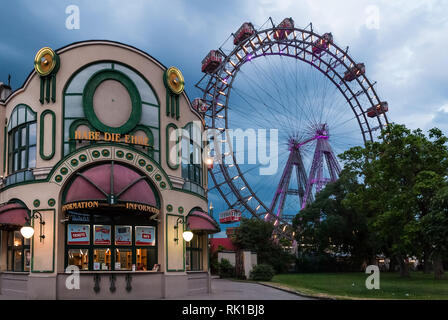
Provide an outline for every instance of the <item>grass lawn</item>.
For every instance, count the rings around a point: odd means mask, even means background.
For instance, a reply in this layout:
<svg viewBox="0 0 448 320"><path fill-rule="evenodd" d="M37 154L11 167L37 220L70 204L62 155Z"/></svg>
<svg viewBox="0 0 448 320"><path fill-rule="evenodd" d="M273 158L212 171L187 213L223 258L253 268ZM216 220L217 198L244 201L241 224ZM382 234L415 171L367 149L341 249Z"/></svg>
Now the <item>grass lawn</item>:
<svg viewBox="0 0 448 320"><path fill-rule="evenodd" d="M324 297L330 297L340 299L448 299L448 280L446 276L443 280L436 281L433 274L424 274L420 272L412 272L410 278L402 278L396 273L380 273L380 290L368 290L365 285L365 282L369 274L361 273L325 273L303 274L280 274L275 276L268 284L283 286L308 295Z"/></svg>

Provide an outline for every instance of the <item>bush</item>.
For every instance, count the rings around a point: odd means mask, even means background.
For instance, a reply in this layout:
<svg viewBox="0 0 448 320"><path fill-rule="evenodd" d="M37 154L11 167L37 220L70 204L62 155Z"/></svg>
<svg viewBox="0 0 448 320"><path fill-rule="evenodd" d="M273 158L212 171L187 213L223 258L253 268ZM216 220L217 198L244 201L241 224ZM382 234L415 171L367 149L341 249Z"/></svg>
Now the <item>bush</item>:
<svg viewBox="0 0 448 320"><path fill-rule="evenodd" d="M227 259L221 259L220 263L219 264L219 274L220 278L225 278L234 277L235 273L235 269Z"/></svg>
<svg viewBox="0 0 448 320"><path fill-rule="evenodd" d="M220 265L217 259L217 257L211 257L210 262L210 270L211 274L215 275L219 274L219 265Z"/></svg>
<svg viewBox="0 0 448 320"><path fill-rule="evenodd" d="M270 281L273 277L275 273L274 269L271 265L265 264L261 264L254 266L254 267L250 273L250 279L256 281Z"/></svg>

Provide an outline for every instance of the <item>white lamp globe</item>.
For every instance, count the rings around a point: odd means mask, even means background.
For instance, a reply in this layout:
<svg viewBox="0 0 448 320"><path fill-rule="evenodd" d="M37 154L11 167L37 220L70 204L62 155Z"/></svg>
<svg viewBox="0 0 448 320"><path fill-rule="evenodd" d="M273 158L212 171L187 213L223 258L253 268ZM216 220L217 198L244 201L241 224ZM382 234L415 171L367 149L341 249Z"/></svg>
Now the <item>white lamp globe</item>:
<svg viewBox="0 0 448 320"><path fill-rule="evenodd" d="M34 234L34 229L32 227L28 226L23 226L20 230L21 233L24 238L27 239L31 238Z"/></svg>
<svg viewBox="0 0 448 320"><path fill-rule="evenodd" d="M183 234L183 239L188 242L192 240L193 236L193 233L192 232L187 230L188 231L184 231Z"/></svg>

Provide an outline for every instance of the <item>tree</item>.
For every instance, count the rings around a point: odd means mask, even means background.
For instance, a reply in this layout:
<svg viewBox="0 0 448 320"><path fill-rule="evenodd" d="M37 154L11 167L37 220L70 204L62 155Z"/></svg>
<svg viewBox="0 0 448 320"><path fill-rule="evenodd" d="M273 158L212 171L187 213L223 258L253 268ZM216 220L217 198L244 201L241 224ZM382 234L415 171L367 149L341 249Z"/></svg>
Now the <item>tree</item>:
<svg viewBox="0 0 448 320"><path fill-rule="evenodd" d="M441 279L444 273L442 259L448 256L448 183L445 181L441 183L442 187L436 194L432 200L430 212L422 218L421 224L423 233L427 239L432 245L432 254L434 262L434 271L436 279Z"/></svg>
<svg viewBox="0 0 448 320"><path fill-rule="evenodd" d="M242 218L239 227L236 231L235 238L233 241L239 250L250 250L257 253L257 259L259 264L268 264L272 266L277 273L286 272L290 263L294 260L294 256L283 250L282 246L274 242L272 238L274 227L272 223L259 219L252 219Z"/></svg>
<svg viewBox="0 0 448 320"><path fill-rule="evenodd" d="M386 246L386 250L396 258L400 266L400 272L403 277L409 275L406 259L409 255L429 254L434 244L425 234L421 221L433 210L431 206L440 182L447 175L448 161L447 139L439 129L431 129L428 138L418 129L412 132L403 125L391 124L381 134L379 142L367 143L365 147L358 147L350 149L340 156L345 162L345 168L357 177L364 184L364 188L359 188L353 195L347 196L345 206L359 206L359 199L376 212L370 223L370 231Z"/></svg>
<svg viewBox="0 0 448 320"><path fill-rule="evenodd" d="M305 246L300 246L302 253L321 254L327 253L338 254L349 254L352 263L359 266L365 262L371 264L379 245L376 240L369 232L368 223L373 211L366 206L366 202L359 196L365 196L366 192L359 191L365 187L358 182L356 175L344 169L336 182L329 184L316 196L316 200L305 208L293 220L293 226L296 230L296 240Z"/></svg>

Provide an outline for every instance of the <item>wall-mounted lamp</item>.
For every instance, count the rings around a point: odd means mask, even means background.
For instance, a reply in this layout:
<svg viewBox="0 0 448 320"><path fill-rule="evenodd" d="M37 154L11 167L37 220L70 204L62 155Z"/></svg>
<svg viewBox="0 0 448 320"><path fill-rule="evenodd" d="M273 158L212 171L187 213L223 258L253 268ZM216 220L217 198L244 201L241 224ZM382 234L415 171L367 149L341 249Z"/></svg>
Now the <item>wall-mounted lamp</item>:
<svg viewBox="0 0 448 320"><path fill-rule="evenodd" d="M24 238L27 239L31 238L34 234L34 230L29 224L30 220L33 219L39 219L40 229L40 239L41 243L42 241L45 237L45 235L43 235L42 228L43 225L45 225L45 221L42 220L42 216L41 213L36 211L37 212L32 213L32 214L30 218L27 222L27 225L23 226L20 230L21 233Z"/></svg>
<svg viewBox="0 0 448 320"><path fill-rule="evenodd" d="M213 170L213 166L214 160L212 157L206 157L205 162L207 166L207 168L211 170L212 168Z"/></svg>
<svg viewBox="0 0 448 320"><path fill-rule="evenodd" d="M174 227L175 230L176 228L176 236L174 239L175 242L178 243L178 231L179 223L182 224L184 224L185 223L183 219L184 218L179 217L176 222L176 224ZM185 230L182 235L184 240L188 242L193 238L193 233L189 230Z"/></svg>

